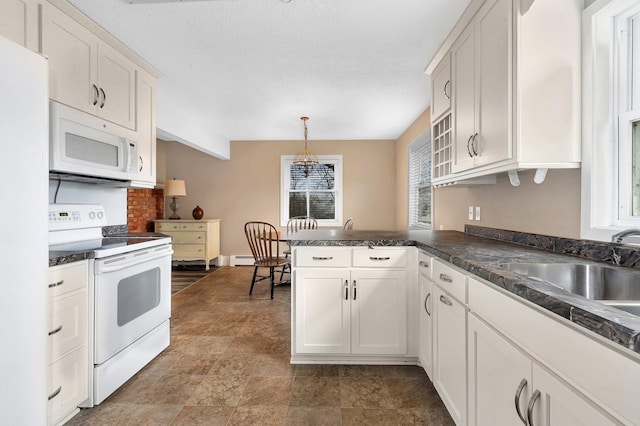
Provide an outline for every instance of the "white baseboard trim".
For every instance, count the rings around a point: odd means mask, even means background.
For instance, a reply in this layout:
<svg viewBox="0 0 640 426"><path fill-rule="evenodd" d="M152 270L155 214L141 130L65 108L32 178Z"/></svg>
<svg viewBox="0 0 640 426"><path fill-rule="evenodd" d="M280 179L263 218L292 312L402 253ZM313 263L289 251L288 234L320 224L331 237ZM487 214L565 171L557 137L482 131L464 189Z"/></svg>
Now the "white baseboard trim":
<svg viewBox="0 0 640 426"><path fill-rule="evenodd" d="M229 266L251 266L254 264L254 260L253 256L249 255L231 255L233 256L229 256L230 260L230 262Z"/></svg>

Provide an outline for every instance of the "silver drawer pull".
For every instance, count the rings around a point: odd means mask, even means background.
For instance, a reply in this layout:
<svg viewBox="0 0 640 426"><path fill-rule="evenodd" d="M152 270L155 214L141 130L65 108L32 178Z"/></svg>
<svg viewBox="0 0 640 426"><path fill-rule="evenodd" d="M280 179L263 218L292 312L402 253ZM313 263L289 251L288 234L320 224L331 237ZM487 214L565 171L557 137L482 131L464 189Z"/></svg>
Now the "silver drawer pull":
<svg viewBox="0 0 640 426"><path fill-rule="evenodd" d="M439 298L440 301L446 305L451 306L452 306L452 302L447 298L443 295L442 294Z"/></svg>
<svg viewBox="0 0 640 426"><path fill-rule="evenodd" d="M527 419L528 423L530 426L534 426L533 419L533 415L534 407L537 401L540 397L542 393L538 390L536 390L532 396L529 402L527 410Z"/></svg>
<svg viewBox="0 0 640 426"><path fill-rule="evenodd" d="M47 286L50 288L58 287L64 283L64 280L61 280L54 283L51 283Z"/></svg>
<svg viewBox="0 0 640 426"><path fill-rule="evenodd" d="M440 280L448 283L452 283L453 281L453 279L447 275L441 273L439 276Z"/></svg>
<svg viewBox="0 0 640 426"><path fill-rule="evenodd" d="M323 261L326 260L332 260L333 258L332 256L322 257L317 256L313 256L312 259L315 260Z"/></svg>
<svg viewBox="0 0 640 426"><path fill-rule="evenodd" d="M383 261L390 260L390 257L378 257L370 256L369 259L373 261Z"/></svg>
<svg viewBox="0 0 640 426"><path fill-rule="evenodd" d="M428 263L424 261L420 261L419 264L420 267L428 268L429 266L429 264Z"/></svg>
<svg viewBox="0 0 640 426"><path fill-rule="evenodd" d="M62 386L59 387L59 388L50 395L48 396L48 400L50 400L54 398L61 392L62 388Z"/></svg>
<svg viewBox="0 0 640 426"><path fill-rule="evenodd" d="M55 334L61 331L63 327L61 324L60 326L53 330L48 332L49 337L50 336Z"/></svg>

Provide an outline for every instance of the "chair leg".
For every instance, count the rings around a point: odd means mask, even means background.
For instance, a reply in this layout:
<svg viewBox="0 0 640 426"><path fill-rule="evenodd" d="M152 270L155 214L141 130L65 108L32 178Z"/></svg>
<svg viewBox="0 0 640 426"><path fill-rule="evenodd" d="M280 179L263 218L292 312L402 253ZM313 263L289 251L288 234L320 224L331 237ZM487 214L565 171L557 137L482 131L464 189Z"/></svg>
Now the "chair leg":
<svg viewBox="0 0 640 426"><path fill-rule="evenodd" d="M275 273L274 269L275 269L274 267L270 267L270 283L271 289L270 287L271 293L271 299L275 298L274 297L274 286L275 288L274 277Z"/></svg>
<svg viewBox="0 0 640 426"><path fill-rule="evenodd" d="M254 270L251 285L249 295L251 295L254 287L257 274L258 267L256 266L255 265Z"/></svg>

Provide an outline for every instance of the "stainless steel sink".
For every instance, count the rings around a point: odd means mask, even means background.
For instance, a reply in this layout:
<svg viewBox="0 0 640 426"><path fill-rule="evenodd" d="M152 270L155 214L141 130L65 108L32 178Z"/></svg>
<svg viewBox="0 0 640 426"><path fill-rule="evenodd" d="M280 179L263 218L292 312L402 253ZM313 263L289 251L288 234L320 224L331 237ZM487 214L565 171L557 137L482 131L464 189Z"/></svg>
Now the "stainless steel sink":
<svg viewBox="0 0 640 426"><path fill-rule="evenodd" d="M640 317L640 301L601 301L601 303L627 312Z"/></svg>
<svg viewBox="0 0 640 426"><path fill-rule="evenodd" d="M635 310L640 316L640 271L621 267L617 268L594 264L560 263L505 263L500 266L515 273L542 279L573 293L589 299L603 301L639 301L635 304L618 303L619 309L630 311ZM609 303L612 307L615 303Z"/></svg>

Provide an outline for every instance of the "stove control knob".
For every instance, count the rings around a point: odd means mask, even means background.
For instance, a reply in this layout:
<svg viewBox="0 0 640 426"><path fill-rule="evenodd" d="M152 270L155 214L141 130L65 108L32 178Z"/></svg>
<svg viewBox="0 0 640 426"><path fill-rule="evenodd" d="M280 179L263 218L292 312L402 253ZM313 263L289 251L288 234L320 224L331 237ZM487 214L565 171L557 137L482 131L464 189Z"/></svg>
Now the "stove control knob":
<svg viewBox="0 0 640 426"><path fill-rule="evenodd" d="M98 211L97 215L98 219L103 219L104 215L104 212L100 210L101 211Z"/></svg>
<svg viewBox="0 0 640 426"><path fill-rule="evenodd" d="M96 213L94 211L90 211L92 212L89 212L89 218L92 220L94 220L96 216Z"/></svg>

